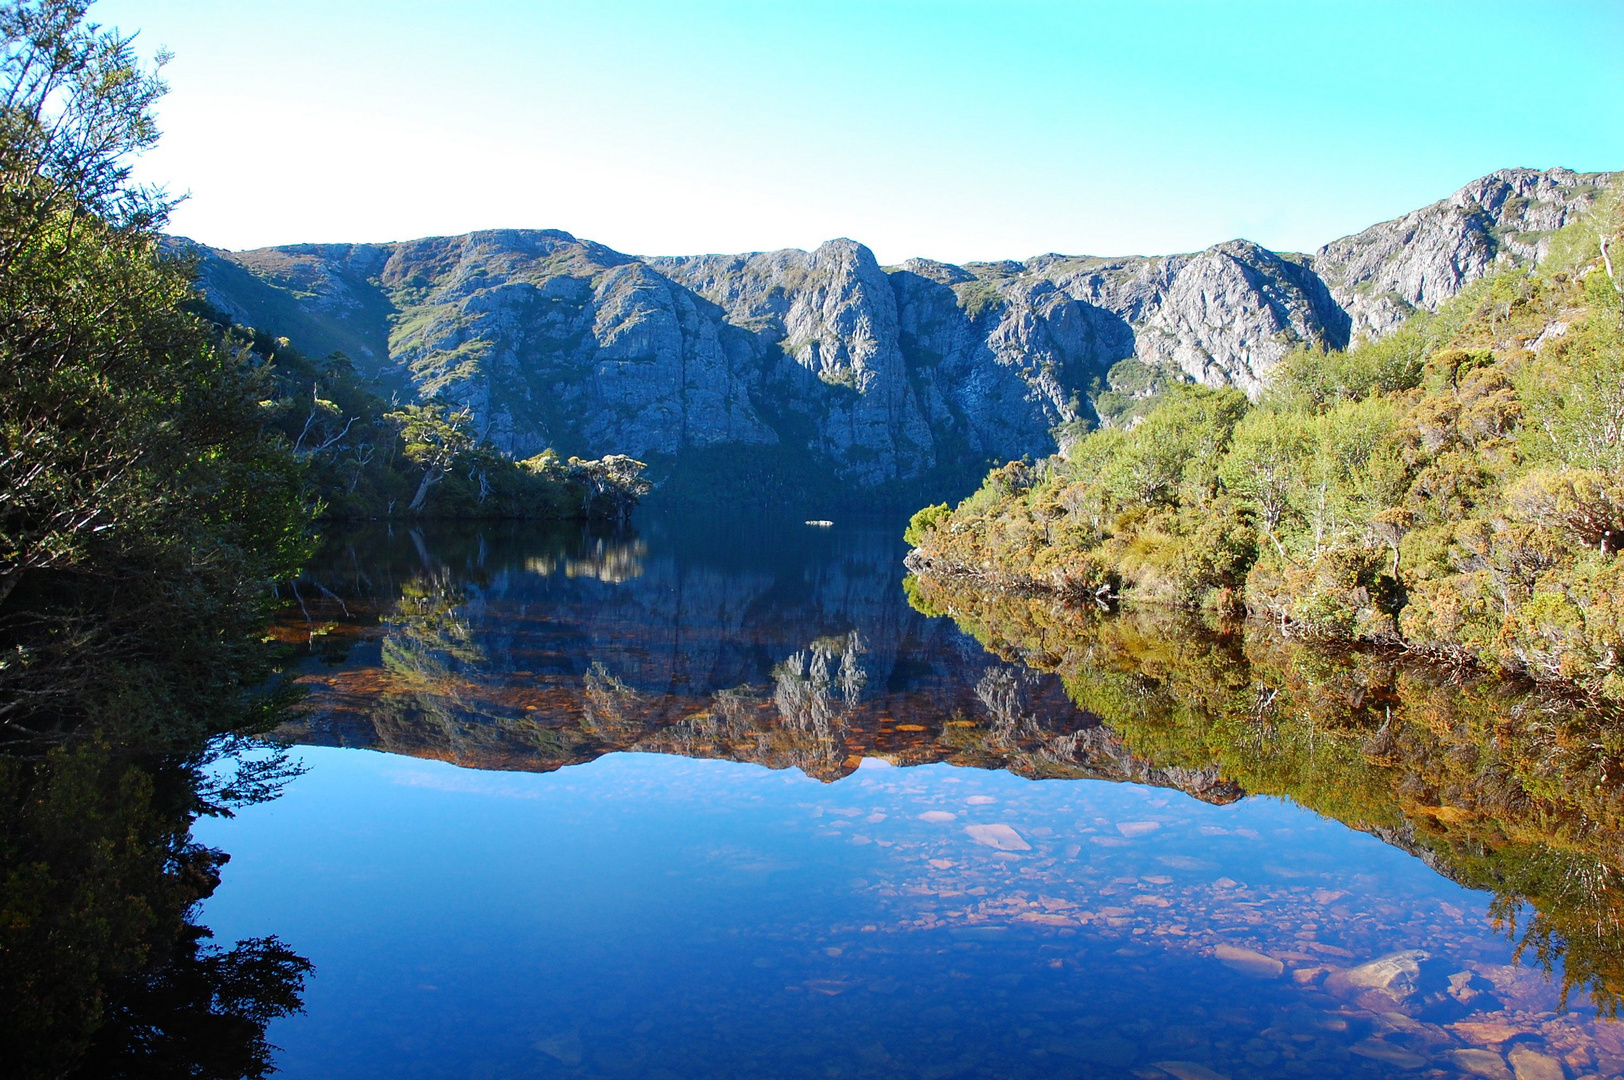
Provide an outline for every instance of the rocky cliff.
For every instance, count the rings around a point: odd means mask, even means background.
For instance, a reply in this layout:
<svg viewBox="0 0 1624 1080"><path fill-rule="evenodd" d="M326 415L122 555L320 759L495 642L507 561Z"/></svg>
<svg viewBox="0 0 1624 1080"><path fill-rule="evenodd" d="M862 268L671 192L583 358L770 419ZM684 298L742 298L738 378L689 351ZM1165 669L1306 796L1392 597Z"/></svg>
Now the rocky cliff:
<svg viewBox="0 0 1624 1080"><path fill-rule="evenodd" d="M707 447L774 452L837 484L869 489L923 477L976 476L988 463L1054 452L1055 428L1096 418L1091 398L1112 365L1131 356L1210 385L1237 385L1255 395L1272 365L1299 344L1335 347L1389 332L1413 310L1432 309L1498 265L1537 262L1553 232L1583 212L1618 175L1515 169L1485 176L1438 203L1305 254L1276 253L1240 239L1187 255L1111 258L1061 256L959 266L922 259L883 269L865 246L840 238L814 250L639 259L557 231L506 230L391 244L303 245L239 252L199 249L201 286L210 302L237 321L289 338L310 354L340 351L403 399L442 397L473 407L482 433L510 454L527 455L550 446L566 454L627 453L668 465Z"/></svg>
<svg viewBox="0 0 1624 1080"><path fill-rule="evenodd" d="M1350 316L1354 336L1376 338L1390 331L1416 310L1431 310L1498 265L1529 265L1543 258L1553 233L1578 218L1621 175L1617 173L1580 174L1566 169L1547 170L1506 169L1473 181L1446 199L1319 248L1311 262L1337 304Z"/></svg>

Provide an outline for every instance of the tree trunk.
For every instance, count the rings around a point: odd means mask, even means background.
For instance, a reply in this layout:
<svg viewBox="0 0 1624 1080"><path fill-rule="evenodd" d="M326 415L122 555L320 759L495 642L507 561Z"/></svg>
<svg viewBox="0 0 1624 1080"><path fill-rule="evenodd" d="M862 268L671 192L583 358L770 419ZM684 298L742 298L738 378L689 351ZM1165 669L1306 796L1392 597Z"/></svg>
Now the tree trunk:
<svg viewBox="0 0 1624 1080"><path fill-rule="evenodd" d="M2 605L20 581L24 567L18 566L0 575L0 605Z"/></svg>
<svg viewBox="0 0 1624 1080"><path fill-rule="evenodd" d="M429 489L445 475L443 470L431 466L426 470L419 487L408 509L415 512L423 506Z"/></svg>

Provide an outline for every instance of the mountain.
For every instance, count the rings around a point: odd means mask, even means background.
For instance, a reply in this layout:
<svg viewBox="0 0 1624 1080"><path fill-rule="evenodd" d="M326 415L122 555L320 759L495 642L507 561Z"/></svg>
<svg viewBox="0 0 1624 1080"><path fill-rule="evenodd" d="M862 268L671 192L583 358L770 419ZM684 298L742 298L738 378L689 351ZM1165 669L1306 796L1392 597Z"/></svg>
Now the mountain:
<svg viewBox="0 0 1624 1080"><path fill-rule="evenodd" d="M389 244L296 245L232 253L193 246L204 296L231 319L289 339L312 356L338 351L403 399L443 396L473 408L481 432L505 452L524 457L551 446L564 454L628 453L668 468L709 449L711 460L784 462L801 472L795 482L871 489L934 477L978 477L988 463L1053 453L1057 427L1098 420L1092 400L1117 362L1134 357L1211 385L1235 384L1255 396L1271 366L1299 345L1342 348L1355 338L1386 335L1414 310L1430 310L1497 266L1538 261L1550 234L1585 210L1619 174L1510 169L1476 180L1445 200L1304 254L1277 253L1240 239L1186 255L1109 258L1054 255L960 266L922 259L882 268L865 246L843 238L811 250L641 259L555 230L499 230Z"/></svg>

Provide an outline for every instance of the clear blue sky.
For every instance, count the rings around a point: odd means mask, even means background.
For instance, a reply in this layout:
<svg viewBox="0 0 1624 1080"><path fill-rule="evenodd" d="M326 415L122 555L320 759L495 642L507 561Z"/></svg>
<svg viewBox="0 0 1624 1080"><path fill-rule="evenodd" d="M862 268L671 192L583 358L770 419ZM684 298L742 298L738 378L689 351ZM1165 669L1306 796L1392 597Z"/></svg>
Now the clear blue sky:
<svg viewBox="0 0 1624 1080"><path fill-rule="evenodd" d="M161 117L166 141L142 162L143 174L191 197L175 216L174 230L224 248L307 241L390 240L500 226L562 228L631 253L662 254L809 246L841 234L867 243L882 260L1019 258L1046 251L1104 254L1188 251L1240 235L1279 249L1306 249L1431 201L1500 166L1624 169L1624 1L1227 3L901 2L650 2L646 0L102 0L93 15L176 53Z"/></svg>

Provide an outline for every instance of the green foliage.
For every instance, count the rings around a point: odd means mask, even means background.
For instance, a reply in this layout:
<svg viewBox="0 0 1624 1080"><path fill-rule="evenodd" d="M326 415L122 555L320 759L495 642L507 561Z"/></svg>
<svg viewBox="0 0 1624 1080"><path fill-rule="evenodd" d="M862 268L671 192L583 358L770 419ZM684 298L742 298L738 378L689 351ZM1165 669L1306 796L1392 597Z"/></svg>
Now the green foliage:
<svg viewBox="0 0 1624 1080"><path fill-rule="evenodd" d="M215 885L223 855L191 842L193 818L275 790L281 765L250 766L222 786L210 779L224 749L278 722L289 699L271 683L278 657L265 638L274 582L292 575L310 547L305 463L266 422L275 380L243 349L188 312L193 268L162 255L158 231L167 208L158 196L129 184L129 158L155 141L151 107L164 87L137 63L128 41L85 22L86 2L22 0L0 6L0 590L0 1057L15 1077L164 1075L263 1076L271 1067L265 1023L297 1009L307 963L270 938L215 950L190 918Z"/></svg>
<svg viewBox="0 0 1624 1080"><path fill-rule="evenodd" d="M1228 603L1221 595L1236 590L1244 577L1249 533L1232 500L1223 493L1215 469L1246 409L1245 396L1237 391L1181 385L1172 389L1165 404L1130 430L1101 429L1074 445L1069 461L1035 466L1015 461L989 473L981 488L951 512L914 518L909 542L949 565L964 565L980 575L1031 581L1096 600L1126 584L1174 603ZM1189 538L1197 534L1203 537L1199 551Z"/></svg>
<svg viewBox="0 0 1624 1080"><path fill-rule="evenodd" d="M925 532L952 512L946 502L924 508L914 513L904 533L904 540L911 546L917 545Z"/></svg>
<svg viewBox="0 0 1624 1080"><path fill-rule="evenodd" d="M431 487L442 480L459 458L473 449L474 441L464 430L472 418L471 410L439 405L409 405L402 409L386 414L384 418L398 424L403 456L423 469L423 476L408 509L414 512L421 510Z"/></svg>
<svg viewBox="0 0 1624 1080"><path fill-rule="evenodd" d="M124 186L124 157L151 142L149 107L160 86L137 67L126 42L82 24L84 4L43 2L9 6L0 12L11 89L0 119L12 136L0 146L0 502L0 708L9 734L44 738L111 723L192 739L199 731L249 727L264 722L265 702L254 692L272 669L260 640L273 582L294 572L309 543L302 465L263 423L267 380L242 350L215 341L204 325L181 309L191 295L191 268L161 255L156 230L163 206Z"/></svg>
<svg viewBox="0 0 1624 1080"><path fill-rule="evenodd" d="M990 312L995 312L1003 306L1004 302L1002 295L993 283L981 279L977 279L954 286L959 306L970 320L978 320Z"/></svg>
<svg viewBox="0 0 1624 1080"><path fill-rule="evenodd" d="M588 461L566 466L551 449L519 463L470 433L471 411L439 400L393 408L357 375L349 359L338 353L317 364L286 340L237 325L199 301L187 305L210 323L218 339L247 351L267 396L258 403L268 428L280 436L303 468L308 495L328 520L353 520L407 516L414 518L547 519L621 518L649 488L639 469L628 473L629 458L612 455L612 467Z"/></svg>
<svg viewBox="0 0 1624 1080"><path fill-rule="evenodd" d="M1171 390L1190 381L1182 371L1168 367L1147 365L1136 357L1129 357L1115 363L1108 371L1103 385L1096 383L1092 395L1093 405L1103 425L1126 428L1155 409Z"/></svg>
<svg viewBox="0 0 1624 1080"><path fill-rule="evenodd" d="M1336 353L1303 348L1282 360L1255 406L1234 392L1175 386L1154 392L1154 406L1134 423L1101 429L1069 446L1064 463L1001 468L950 514L934 514L909 528L920 566L1002 584L1051 589L1100 602L1247 609L1290 633L1329 639L1402 642L1426 652L1576 685L1586 692L1624 700L1624 602L1619 599L1624 522L1624 299L1609 252L1624 233L1624 213L1615 190L1553 242L1557 254L1540 273L1511 269L1476 283L1434 314L1418 314L1385 339ZM1154 381L1155 372L1135 360L1112 368L1113 391L1129 401Z"/></svg>

